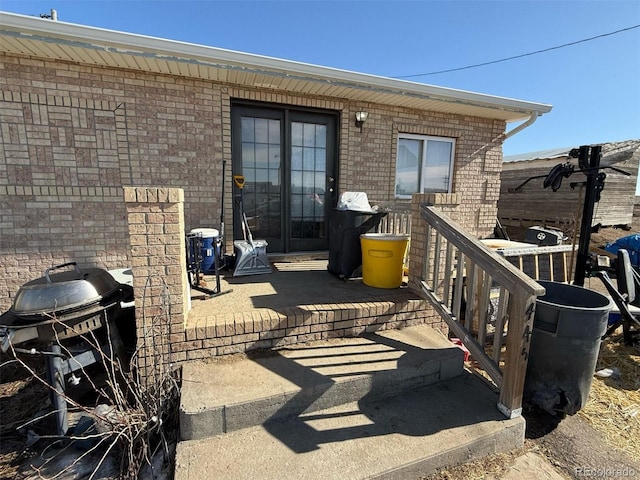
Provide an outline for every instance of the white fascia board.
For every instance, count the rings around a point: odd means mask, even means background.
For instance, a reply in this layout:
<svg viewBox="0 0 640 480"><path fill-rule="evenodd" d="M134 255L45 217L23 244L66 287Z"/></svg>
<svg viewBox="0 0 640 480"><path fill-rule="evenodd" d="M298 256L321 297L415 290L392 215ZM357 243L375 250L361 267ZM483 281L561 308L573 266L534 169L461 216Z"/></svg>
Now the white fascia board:
<svg viewBox="0 0 640 480"><path fill-rule="evenodd" d="M280 76L309 77L322 80L328 83L379 92L383 91L390 94L413 96L446 102L458 103L526 114L536 113L541 115L550 111L553 106L544 104L419 83L270 57L160 38L50 20L4 12L0 12L0 30L7 34L12 31L21 36L49 41L53 38L64 41L70 45L137 55L150 56L160 59L182 61L194 60L209 66L223 68L230 65L243 70L259 69L262 73Z"/></svg>

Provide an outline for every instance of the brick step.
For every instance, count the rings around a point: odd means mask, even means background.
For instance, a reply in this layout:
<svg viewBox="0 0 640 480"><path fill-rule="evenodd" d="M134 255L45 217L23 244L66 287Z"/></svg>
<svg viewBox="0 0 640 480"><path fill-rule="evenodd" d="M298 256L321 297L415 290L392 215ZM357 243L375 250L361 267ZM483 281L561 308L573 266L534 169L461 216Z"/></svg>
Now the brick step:
<svg viewBox="0 0 640 480"><path fill-rule="evenodd" d="M386 330L353 338L333 339L296 345L248 357L244 355L213 359L207 362L192 362L184 365L180 413L180 432L182 440L193 440L260 425L268 421L284 419L358 400L366 396L389 397L459 375L463 372L463 353L439 332L425 325L420 325L398 330Z"/></svg>
<svg viewBox="0 0 640 480"><path fill-rule="evenodd" d="M351 337L384 329L397 329L425 323L434 316L426 301L405 290L387 292L387 299L321 304L307 304L269 308L252 308L242 311L242 305L234 305L232 296L223 295L203 303L194 303L194 310L190 313L183 340L178 336L172 343L172 352L178 360L195 360L224 355L247 352L258 349L268 349L332 338ZM343 282L333 279L340 285L351 286ZM297 299L293 294L282 297ZM234 286L238 290L244 286Z"/></svg>

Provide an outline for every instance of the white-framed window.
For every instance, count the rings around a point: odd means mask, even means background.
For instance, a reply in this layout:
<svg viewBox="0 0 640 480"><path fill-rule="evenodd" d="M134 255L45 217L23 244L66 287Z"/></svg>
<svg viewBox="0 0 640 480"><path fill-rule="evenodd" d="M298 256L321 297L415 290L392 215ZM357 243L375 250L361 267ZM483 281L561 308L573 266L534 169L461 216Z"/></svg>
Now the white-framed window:
<svg viewBox="0 0 640 480"><path fill-rule="evenodd" d="M398 137L396 167L395 198L411 198L412 193L449 193L451 189L453 172L453 161L455 149L455 140L451 138L399 133Z"/></svg>

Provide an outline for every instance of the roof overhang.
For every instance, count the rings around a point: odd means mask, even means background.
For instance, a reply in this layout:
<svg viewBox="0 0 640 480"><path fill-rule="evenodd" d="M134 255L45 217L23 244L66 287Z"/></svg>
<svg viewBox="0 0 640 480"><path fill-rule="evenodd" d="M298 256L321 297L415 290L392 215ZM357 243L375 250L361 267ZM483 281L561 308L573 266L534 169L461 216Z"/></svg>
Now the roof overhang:
<svg viewBox="0 0 640 480"><path fill-rule="evenodd" d="M640 139L632 139L623 141L594 144L588 146L600 145L601 149L601 165L609 165L615 163L624 162L635 156L640 160L640 155L636 154L640 149ZM503 157L503 165L519 163L547 163L551 161L566 161L571 159L570 154L571 151L578 148L578 145L573 147L565 147L547 150L531 152L507 156Z"/></svg>
<svg viewBox="0 0 640 480"><path fill-rule="evenodd" d="M549 105L389 78L194 44L8 13L0 11L0 52L107 67L121 68L221 82L234 85L271 89L305 95L327 96L352 101L368 102L417 109L495 119L510 122L520 121L549 112L553 108Z"/></svg>

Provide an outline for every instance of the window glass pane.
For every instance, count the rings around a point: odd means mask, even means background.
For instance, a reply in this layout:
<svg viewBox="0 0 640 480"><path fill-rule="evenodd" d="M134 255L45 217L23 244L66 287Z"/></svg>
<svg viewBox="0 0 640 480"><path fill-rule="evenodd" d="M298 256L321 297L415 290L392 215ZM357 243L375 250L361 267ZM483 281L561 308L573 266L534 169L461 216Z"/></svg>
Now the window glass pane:
<svg viewBox="0 0 640 480"><path fill-rule="evenodd" d="M419 170L423 141L414 139L400 138L398 142L397 160L396 167L396 196L407 196L419 190Z"/></svg>
<svg viewBox="0 0 640 480"><path fill-rule="evenodd" d="M408 198L411 194L421 191L425 193L445 193L451 191L451 177L453 158L453 141L449 139L417 135L401 134L398 143L396 166L396 196L400 198Z"/></svg>
<svg viewBox="0 0 640 480"><path fill-rule="evenodd" d="M452 143L447 141L427 140L426 162L423 171L423 183L422 185L424 193L445 193L449 191L451 166L452 148Z"/></svg>

